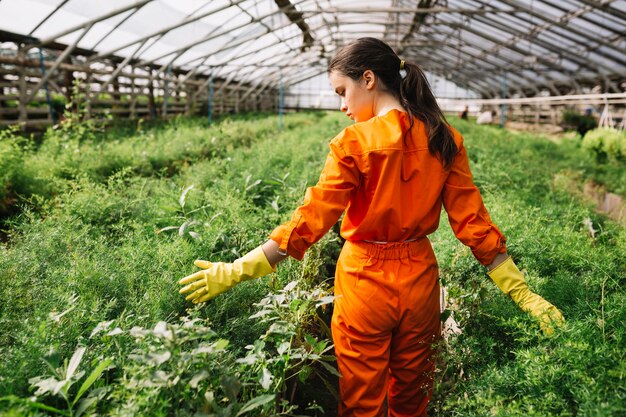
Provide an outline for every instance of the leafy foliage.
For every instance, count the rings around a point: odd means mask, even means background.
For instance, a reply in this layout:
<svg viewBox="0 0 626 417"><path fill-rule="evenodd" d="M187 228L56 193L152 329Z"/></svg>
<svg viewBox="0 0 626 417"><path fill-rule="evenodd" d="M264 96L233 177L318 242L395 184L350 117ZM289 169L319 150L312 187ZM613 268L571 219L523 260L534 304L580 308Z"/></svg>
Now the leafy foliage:
<svg viewBox="0 0 626 417"><path fill-rule="evenodd" d="M333 415L337 380L328 325L332 309L332 278L341 240L333 230L310 250L303 263L287 259L272 276L240 285L202 307L191 309L178 292L177 280L193 271L194 258L231 261L261 243L275 225L287 220L304 195L305 188L316 181L331 139L346 123L338 113L288 114L283 130L278 132L276 116L240 117L207 127L203 120L178 118L161 125L135 124L94 131L65 149L60 141L46 139L38 149L13 136L4 160L10 184L13 215L4 219L9 241L0 245L0 408L2 415L202 415ZM624 193L624 171L614 164L598 165L576 140L553 141L462 121L453 121L465 138L473 172L491 216L507 236L509 250L534 289L562 309L568 325L551 338L544 337L531 320L497 290L468 250L457 242L445 223L431 238L462 334L447 339L440 347L436 391L429 413L436 416L528 415L532 416L623 415L626 401L623 380L626 370L623 353L626 312L624 291L626 231L555 181L565 171L602 182L611 190ZM596 233L589 235L589 221Z"/></svg>
<svg viewBox="0 0 626 417"><path fill-rule="evenodd" d="M626 161L626 131L620 131L615 129L603 128L599 128L590 131L585 134L582 143L582 147L588 150L594 154L598 162L606 162L607 160L618 163Z"/></svg>

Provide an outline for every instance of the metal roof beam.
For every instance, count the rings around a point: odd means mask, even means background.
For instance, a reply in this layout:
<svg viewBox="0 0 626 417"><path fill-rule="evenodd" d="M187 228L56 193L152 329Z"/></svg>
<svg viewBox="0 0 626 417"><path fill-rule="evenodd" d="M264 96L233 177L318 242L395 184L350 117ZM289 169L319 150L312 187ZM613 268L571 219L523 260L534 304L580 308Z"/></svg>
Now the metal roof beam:
<svg viewBox="0 0 626 417"><path fill-rule="evenodd" d="M479 60L489 65L493 65L493 68L480 67L476 67L473 74L477 75L481 75L484 77L473 77L465 71L459 71L451 70L449 65L445 63L452 61L455 57L451 55L452 51L440 50L430 50L424 51L427 55L423 58L430 61L433 56L440 57L441 64L439 64L442 68L440 73L444 74L444 78L449 79L445 74L451 74L453 78L460 78L468 82L483 84L488 91L499 91L500 87L500 82L494 79L493 76L498 74L498 70L501 66L485 60L481 58L476 58ZM524 77L516 74L514 76L524 79ZM471 56L473 56L465 51L462 52ZM428 66L424 68L427 70ZM488 75L488 77L483 76Z"/></svg>
<svg viewBox="0 0 626 417"><path fill-rule="evenodd" d="M156 36L162 35L168 32L196 21L216 13L243 2L247 0L230 0L229 4L201 14L197 16L183 19L183 20L173 25L168 26L165 28L121 45L107 51L96 54L91 60L101 59L113 54L118 51ZM242 27L250 23L250 21L244 25L239 26L238 28ZM233 28L229 30L234 30L237 28Z"/></svg>
<svg viewBox="0 0 626 417"><path fill-rule="evenodd" d="M70 0L64 0L51 12L42 20L35 26L35 28L30 31L29 36L33 36L34 32L38 29L48 20L59 10Z"/></svg>
<svg viewBox="0 0 626 417"><path fill-rule="evenodd" d="M480 18L474 19L480 23L496 27L500 30L508 33L514 36L507 43L516 40L522 39L562 56L567 56L569 61L576 63L580 67L586 68L599 73L601 66L594 63L569 50L568 48L560 48L546 41L540 39L535 35L546 30L554 25L550 23L536 26L529 31L521 31L503 23L493 21L486 21ZM521 50L518 46L508 45L507 47L512 50L523 55L528 52ZM610 70L612 69L602 66L605 69Z"/></svg>
<svg viewBox="0 0 626 417"><path fill-rule="evenodd" d="M25 102L30 102L34 98L38 91L50 78L56 71L59 67L67 58L78 44L92 27L93 23L85 27L83 31L75 41L64 50L62 54L58 57L53 65L45 74L31 91L30 96L29 94ZM25 51L29 49L29 47L25 47Z"/></svg>
<svg viewBox="0 0 626 417"><path fill-rule="evenodd" d="M624 10L612 7L611 8L611 3L615 2L612 0L605 0L601 1L593 0L577 0L587 5L594 7L595 9L599 9L609 14L609 15L618 17L623 20L626 20L626 13Z"/></svg>
<svg viewBox="0 0 626 417"><path fill-rule="evenodd" d="M95 24L130 10L143 6L147 3L154 0L140 0L142 1L137 1L127 6L116 9L110 12L89 20L85 22L60 32L54 35L40 40L41 45L46 45L55 41L61 37L82 29L89 28Z"/></svg>
<svg viewBox="0 0 626 417"><path fill-rule="evenodd" d="M275 45L282 42L290 40L296 37L300 36L300 33L281 40L279 38L278 41L271 44L270 45L266 45L258 49L255 49L239 55L233 59L238 60L253 54L258 53L262 49L266 48L266 47ZM203 57L196 58L190 61L186 62L180 65L189 65L193 62L202 58L203 62L196 66L186 74L182 81L183 82L197 72L200 66L203 65L210 56L216 52L212 50L212 52ZM216 64L213 64L214 67L219 67L224 65L231 61L231 58L227 58ZM241 45L239 44L232 46L232 45L225 48L221 48L218 52L221 52ZM322 26L317 27L321 28Z"/></svg>
<svg viewBox="0 0 626 417"><path fill-rule="evenodd" d="M564 33L551 32L555 35L561 37L585 47L587 51L604 57L611 60L620 62L622 64L626 64L626 59L622 58L623 54L623 51L617 51L614 42L607 41L596 35L591 34L577 28L570 22L564 22L551 16L546 16L545 14L539 13L529 8L518 6L521 11L546 22L554 23L557 26L564 29ZM589 42L593 42L613 50L622 55L620 56L609 55L598 50L596 46L590 46ZM513 2L509 0L499 0L507 4L512 4ZM577 36L571 36L570 33L571 33Z"/></svg>
<svg viewBox="0 0 626 417"><path fill-rule="evenodd" d="M564 48L560 48L548 42L541 40L536 37L532 37L532 33L536 33L534 28L529 31L523 31L509 27L511 26L498 22L480 20L476 19L477 22L494 27L513 36L506 43L507 48L519 54L524 55L529 51L524 51L518 47L511 44L522 39L555 53L561 58L565 55L569 56L568 60L580 66L594 71L598 71L598 66ZM564 71L563 66L557 65L560 71Z"/></svg>
<svg viewBox="0 0 626 417"><path fill-rule="evenodd" d="M433 2L432 0L420 0L417 6L418 12L414 13L412 23L408 31L401 40L401 44L408 40L412 34L418 32L427 15L426 13L420 13L419 10L430 8Z"/></svg>
<svg viewBox="0 0 626 417"><path fill-rule="evenodd" d="M95 51L100 44L107 38L116 30L120 27L139 11L143 6L144 8L145 4L138 7L130 13L119 22L107 33L96 42L91 48Z"/></svg>
<svg viewBox="0 0 626 417"><path fill-rule="evenodd" d="M521 11L539 19L557 26L561 28L566 32L565 34L554 32L555 35L587 47L587 50L591 50L595 47L589 45L589 41L594 42L598 44L617 51L622 54L626 54L626 48L620 48L615 42L611 42L603 39L599 36L591 34L574 26L572 22L556 19L552 16L547 16L544 14L539 13L529 8L519 5ZM598 54L610 59L615 60L619 57L609 56L596 50L592 52ZM510 0L499 0L504 3L509 4L515 4L517 3ZM626 62L624 59L618 59L622 63ZM576 36L569 35L570 32L576 35ZM587 41L580 39L582 38L587 40Z"/></svg>
<svg viewBox="0 0 626 417"><path fill-rule="evenodd" d="M426 71L439 75L445 79L457 78L474 85L481 85L483 89L490 91L499 89L499 82L492 81L488 78L473 77L465 71L452 72L448 63L454 58L447 55L452 52L441 49L433 50L422 50L412 55L410 50L405 51L408 58L416 61L421 60L429 62L428 67L426 64L420 65ZM475 74L484 76L486 69L477 67ZM429 64L434 61L435 65ZM438 58L435 60L432 58Z"/></svg>
<svg viewBox="0 0 626 417"><path fill-rule="evenodd" d="M502 40L495 37L471 26L464 26L463 29L494 44L491 48L482 50L480 57L491 56L498 50L502 48L507 48L523 56L526 56L526 51L523 51L515 45L517 39L515 37L502 42ZM541 63L558 71L563 71L563 68L540 56L536 58ZM456 63L459 66L467 62ZM521 65L518 61L515 65Z"/></svg>
<svg viewBox="0 0 626 417"><path fill-rule="evenodd" d="M252 21L238 26L237 27L224 29L217 33L213 33L204 37L199 40L196 40L182 47L147 61L142 61L142 64L151 63L176 53L182 50L187 50L192 47L208 41L228 34L232 31L240 29L250 25L252 23L258 23L264 19L273 15L280 13L280 11L274 11ZM293 23L290 22L282 26L270 29L266 28L264 34L255 34L251 35L243 41L240 42L240 44L256 39L273 31L282 29L289 26ZM230 42L239 40L235 38L230 40L218 50L212 52L214 53L222 51L224 47L228 45Z"/></svg>
<svg viewBox="0 0 626 417"><path fill-rule="evenodd" d="M499 72L497 70L502 67L502 63L495 63L490 61L490 59L497 59L519 70L508 70L507 72L515 74L531 85L535 85L536 79L529 78L520 73L524 66L524 62L514 61L502 56L492 54L490 50L486 50L473 45L473 48L481 51L478 55L470 53L465 49L460 49L456 50L457 53L461 53L469 56L469 59L464 58L460 62L457 58L457 62L453 67L453 69L463 73L463 68L467 67L467 64L474 60L479 60L490 66L492 65L496 68L484 68L485 71ZM474 33L476 36L483 37L480 34ZM448 60L454 60L455 57L452 57Z"/></svg>
<svg viewBox="0 0 626 417"><path fill-rule="evenodd" d="M302 52L314 45L314 38L312 34L309 26L305 20L303 14L297 10L293 4L288 0L274 0L275 3L279 8L287 17L290 21L298 26L302 32L303 38L303 43L301 48L301 52Z"/></svg>
<svg viewBox="0 0 626 417"><path fill-rule="evenodd" d="M488 9L462 8L438 7L421 8L409 7L329 7L331 8L315 9L307 9L301 10L301 13L308 15L314 15L322 13L338 14L349 13L365 13L363 14L375 13L388 14L386 13L429 14L463 14L470 15L477 14L496 13L505 12L501 10L492 8Z"/></svg>
<svg viewBox="0 0 626 417"><path fill-rule="evenodd" d="M600 22L595 21L589 18L582 13L579 18L591 24L601 28L609 32L623 36L624 36L624 30L619 31ZM559 10L565 13L567 16L571 11L567 8L558 3L556 4L550 1L542 0L540 1L551 7ZM584 14L594 10L594 7L588 6L584 10Z"/></svg>
<svg viewBox="0 0 626 417"><path fill-rule="evenodd" d="M315 56L303 60L300 55L299 57L296 53L287 63L284 67L293 67L291 66L296 60L300 66L306 65L306 64L315 62ZM216 95L222 92L226 87L233 79L232 78L221 86ZM282 68L278 68L274 71L267 72L270 74L278 72L279 74L282 70ZM272 81L274 77L268 77L266 73L265 75L257 78L267 78L268 80ZM241 81L242 82L248 79L244 76ZM237 76L237 72L233 71L234 75Z"/></svg>

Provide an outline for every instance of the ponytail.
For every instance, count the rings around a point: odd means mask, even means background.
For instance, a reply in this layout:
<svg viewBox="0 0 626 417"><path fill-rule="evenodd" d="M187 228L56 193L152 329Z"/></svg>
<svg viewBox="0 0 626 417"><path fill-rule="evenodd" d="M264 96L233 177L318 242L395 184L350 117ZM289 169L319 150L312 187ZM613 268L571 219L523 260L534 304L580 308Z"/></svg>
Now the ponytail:
<svg viewBox="0 0 626 417"><path fill-rule="evenodd" d="M440 159L446 170L450 167L458 150L448 123L435 98L425 75L418 65L401 61L401 65L406 72L406 76L400 82L399 96L401 104L408 112L410 121L409 133L414 124L414 118L421 120L426 127L429 140L428 144L429 152Z"/></svg>
<svg viewBox="0 0 626 417"><path fill-rule="evenodd" d="M345 46L333 57L328 66L328 72L337 71L357 81L367 69L372 70L381 80L384 88L396 97L407 112L410 120L410 126L405 134L405 138L411 132L416 118L425 124L428 137L428 147L430 153L441 161L445 169L449 169L458 150L448 123L435 98L428 82L421 68L416 64L401 61L391 47L381 40L367 37L358 39ZM406 72L406 76L401 77L401 70Z"/></svg>

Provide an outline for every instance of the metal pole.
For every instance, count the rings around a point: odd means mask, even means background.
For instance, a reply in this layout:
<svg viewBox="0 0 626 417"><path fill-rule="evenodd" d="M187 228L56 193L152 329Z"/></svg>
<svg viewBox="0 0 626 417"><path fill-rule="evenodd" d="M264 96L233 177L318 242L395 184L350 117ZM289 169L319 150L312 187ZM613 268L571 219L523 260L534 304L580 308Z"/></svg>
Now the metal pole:
<svg viewBox="0 0 626 417"><path fill-rule="evenodd" d="M283 78L283 74L281 69L280 76L279 99L279 129L282 129L283 125L283 103L284 95Z"/></svg>
<svg viewBox="0 0 626 417"><path fill-rule="evenodd" d="M209 85L208 106L208 122L210 126L212 124L213 108L213 75L211 75L209 81Z"/></svg>
<svg viewBox="0 0 626 417"><path fill-rule="evenodd" d="M169 79L171 71L171 65L168 65L166 73L165 83L164 94L164 106L163 117L167 116L168 105L169 91Z"/></svg>
<svg viewBox="0 0 626 417"><path fill-rule="evenodd" d="M503 100L506 100L506 73L507 72L503 73L502 82L502 95L503 103L502 101L501 122L501 127L503 128L505 127L506 113L506 102Z"/></svg>
<svg viewBox="0 0 626 417"><path fill-rule="evenodd" d="M50 94L47 81L45 81L44 86L46 94L46 98L49 110L50 115L54 125L57 123L57 116L55 111L52 105ZM46 72L43 53L42 48L39 48L40 66L41 64L42 77L45 79ZM66 87L70 89L70 86Z"/></svg>

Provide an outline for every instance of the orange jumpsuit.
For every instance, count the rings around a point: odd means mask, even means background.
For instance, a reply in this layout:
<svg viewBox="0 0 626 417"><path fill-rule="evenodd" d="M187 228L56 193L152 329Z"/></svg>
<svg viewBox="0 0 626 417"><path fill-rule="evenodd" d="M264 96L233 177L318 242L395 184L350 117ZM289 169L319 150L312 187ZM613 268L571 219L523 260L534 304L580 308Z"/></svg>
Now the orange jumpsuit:
<svg viewBox="0 0 626 417"><path fill-rule="evenodd" d="M388 400L389 416L424 416L432 391L434 360L432 345L440 337L438 268L436 259L427 236L437 230L442 204L446 209L451 226L457 238L470 247L475 257L484 265L491 263L496 254L505 251L505 237L491 221L478 189L474 185L461 135L452 128L458 152L450 169L444 170L440 161L429 153L427 135L423 123L416 119L410 135L402 140L409 127L408 115L402 111L392 110L384 115L348 127L330 142L330 151L318 183L307 189L303 204L295 210L290 221L274 229L269 237L278 243L281 251L301 260L306 250L326 233L345 211L340 233L346 241L337 264L335 280L335 300L332 329L340 377L340 416L379 416L383 413L385 396Z"/></svg>

